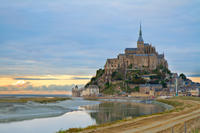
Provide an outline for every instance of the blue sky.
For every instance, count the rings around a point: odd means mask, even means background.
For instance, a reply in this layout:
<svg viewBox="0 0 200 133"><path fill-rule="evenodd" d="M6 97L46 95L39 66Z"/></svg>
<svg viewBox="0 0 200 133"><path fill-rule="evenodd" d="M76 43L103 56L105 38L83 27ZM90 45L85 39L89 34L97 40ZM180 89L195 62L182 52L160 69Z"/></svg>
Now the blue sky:
<svg viewBox="0 0 200 133"><path fill-rule="evenodd" d="M112 58L123 52L126 47L136 47L136 43L138 36L139 24L142 20L143 37L145 42L152 43L160 53L164 52L169 64L170 69L175 72L184 73L188 75L200 75L200 19L199 15L200 11L200 0L109 0L42 0L38 1L32 0L0 0L0 75L15 75L19 76L24 75L95 75L96 69L103 67L107 58Z"/></svg>

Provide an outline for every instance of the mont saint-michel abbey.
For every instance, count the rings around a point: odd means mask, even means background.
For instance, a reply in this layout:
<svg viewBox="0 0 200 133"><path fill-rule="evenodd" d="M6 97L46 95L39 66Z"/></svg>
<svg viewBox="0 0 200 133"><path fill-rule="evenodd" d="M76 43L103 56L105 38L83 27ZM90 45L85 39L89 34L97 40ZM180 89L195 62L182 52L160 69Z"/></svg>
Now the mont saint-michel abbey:
<svg viewBox="0 0 200 133"><path fill-rule="evenodd" d="M139 37L137 43L137 48L126 48L124 54L119 54L117 58L109 59L107 59L105 66L105 75L110 75L115 71L119 69L133 69L137 70L138 69L142 70L143 69L152 70L156 69L157 66L162 65L168 68L168 64L164 57L164 54L158 54L158 53L155 48L155 47L148 43L144 43L142 35L141 25L140 24Z"/></svg>

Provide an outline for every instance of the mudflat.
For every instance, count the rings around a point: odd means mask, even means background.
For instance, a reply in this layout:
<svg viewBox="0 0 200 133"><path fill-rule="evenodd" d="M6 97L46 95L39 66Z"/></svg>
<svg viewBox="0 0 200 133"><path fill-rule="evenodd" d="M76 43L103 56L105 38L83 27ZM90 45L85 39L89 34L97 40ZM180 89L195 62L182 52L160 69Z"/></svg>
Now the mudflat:
<svg viewBox="0 0 200 133"><path fill-rule="evenodd" d="M51 103L59 101L69 100L72 98L64 97L29 97L27 98L2 98L0 99L0 103L25 103L31 101L31 102L44 103Z"/></svg>

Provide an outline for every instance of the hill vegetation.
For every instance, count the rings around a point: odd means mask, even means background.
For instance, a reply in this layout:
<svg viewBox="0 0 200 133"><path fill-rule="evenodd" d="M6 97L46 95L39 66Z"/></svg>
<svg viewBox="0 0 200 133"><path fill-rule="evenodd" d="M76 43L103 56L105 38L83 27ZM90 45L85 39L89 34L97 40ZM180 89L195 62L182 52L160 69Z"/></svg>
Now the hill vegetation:
<svg viewBox="0 0 200 133"><path fill-rule="evenodd" d="M98 85L100 89L100 92L106 94L110 95L124 93L122 92L126 93L139 92L139 85L142 84L160 84L164 87L163 88L167 87L167 81L168 83L172 75L169 69L160 65L154 70L146 70L148 69L140 70L129 70L131 71L119 70L115 71L110 75L109 80L105 80L105 71L106 70L102 69L97 70L96 75L87 83L85 87L86 87L89 85ZM184 75L182 75L183 77L184 79Z"/></svg>

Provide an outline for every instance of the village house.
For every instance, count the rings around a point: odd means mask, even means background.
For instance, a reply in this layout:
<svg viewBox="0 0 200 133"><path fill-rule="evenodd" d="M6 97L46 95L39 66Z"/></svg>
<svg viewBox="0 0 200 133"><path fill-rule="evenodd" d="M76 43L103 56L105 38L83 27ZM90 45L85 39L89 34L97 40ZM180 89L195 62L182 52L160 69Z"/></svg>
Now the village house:
<svg viewBox="0 0 200 133"><path fill-rule="evenodd" d="M99 87L96 85L89 85L88 87L82 90L81 95L82 96L98 96L99 94Z"/></svg>
<svg viewBox="0 0 200 133"><path fill-rule="evenodd" d="M142 84L138 87L140 88L139 91L140 93L145 94L150 94L150 90L152 94L152 90L153 91L157 90L162 89L162 85L160 84Z"/></svg>
<svg viewBox="0 0 200 133"><path fill-rule="evenodd" d="M81 92L78 87L77 85L73 88L72 89L72 96L75 97L80 97Z"/></svg>
<svg viewBox="0 0 200 133"><path fill-rule="evenodd" d="M73 88L72 89L72 95L73 97L88 96L98 96L99 94L99 87L96 85L90 85L86 88L81 88L79 89L77 85Z"/></svg>
<svg viewBox="0 0 200 133"><path fill-rule="evenodd" d="M200 96L200 88L195 88L197 89L193 89L189 91L192 97L193 96Z"/></svg>

